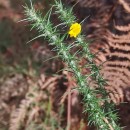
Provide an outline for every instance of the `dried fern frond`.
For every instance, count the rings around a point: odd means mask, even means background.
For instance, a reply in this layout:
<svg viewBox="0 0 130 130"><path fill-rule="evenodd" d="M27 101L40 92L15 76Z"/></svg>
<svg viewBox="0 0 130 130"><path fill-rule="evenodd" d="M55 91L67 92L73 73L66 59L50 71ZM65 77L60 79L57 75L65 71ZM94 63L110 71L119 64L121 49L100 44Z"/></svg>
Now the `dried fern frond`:
<svg viewBox="0 0 130 130"><path fill-rule="evenodd" d="M117 1L113 0L107 1L103 0L99 1L95 1L96 4L93 4L93 8L90 8L90 3L94 1L92 0L93 1L86 0L82 1L78 1L77 6L78 4L78 10L77 15L79 15L82 19L87 17L89 13L83 13L89 11L91 15L90 16L84 25L84 30L87 34L87 38L92 39L94 39L91 45L91 50L96 56L94 60L95 61L97 65L102 66L101 72L104 77L107 81L106 89L107 89L110 94L110 97L113 102L117 104L124 101L129 101L129 94L130 74L129 70L130 62L129 63L130 57L130 27L130 6L130 2L126 0L119 0ZM76 4L77 0L74 0L73 0L73 4L75 2Z"/></svg>
<svg viewBox="0 0 130 130"><path fill-rule="evenodd" d="M120 31L126 32L130 31L130 24L122 26L115 25L115 29L116 29Z"/></svg>
<svg viewBox="0 0 130 130"><path fill-rule="evenodd" d="M128 3L124 0L119 0L119 2L124 8L129 14L130 12L130 8L129 3Z"/></svg>
<svg viewBox="0 0 130 130"><path fill-rule="evenodd" d="M24 126L25 120L25 119L27 115L29 104L29 102L25 100L23 101L22 102L19 107L16 111L12 112L10 122L10 126L9 130L19 130Z"/></svg>
<svg viewBox="0 0 130 130"><path fill-rule="evenodd" d="M35 108L40 107L37 105L34 104L37 104L37 102L40 103L40 101L42 97L41 97L43 94L44 93L40 94L42 93L37 90L38 88L39 87L34 87L34 83L30 80L28 81L30 85L30 86L27 92L26 97L23 101L22 99L20 106L19 104L19 108L15 108L17 109L15 110L11 113L10 121L10 125L9 130L20 130L26 128L30 122L30 121L34 120L34 117L39 111ZM36 110L38 111L33 111ZM38 106L36 107L34 106Z"/></svg>
<svg viewBox="0 0 130 130"><path fill-rule="evenodd" d="M32 128L32 126L33 126L38 129L42 129L43 128L48 129L50 130L53 126L54 128L53 123L55 122L59 122L56 124L60 126L60 120L58 112L59 112L60 106L60 101L63 94L66 90L67 87L64 84L62 87L62 83L64 83L63 75L52 76L48 76L48 77L43 74L41 74L41 76L39 80L35 83L30 79L28 80L29 84L30 85L24 100L22 100L21 105L20 103L19 108L15 109L11 114L10 121L10 126L9 130L18 130L25 129L27 130ZM60 91L57 89L61 88Z"/></svg>

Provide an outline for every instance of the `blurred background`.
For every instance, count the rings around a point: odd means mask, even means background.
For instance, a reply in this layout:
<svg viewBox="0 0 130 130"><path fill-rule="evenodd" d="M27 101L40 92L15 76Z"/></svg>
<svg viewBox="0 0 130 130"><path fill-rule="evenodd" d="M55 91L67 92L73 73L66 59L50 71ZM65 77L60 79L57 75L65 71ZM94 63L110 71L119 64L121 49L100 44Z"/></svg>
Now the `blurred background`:
<svg viewBox="0 0 130 130"><path fill-rule="evenodd" d="M27 44L27 42L37 36L35 30L30 31L30 25L26 22L18 22L25 18L24 13L24 4L30 4L29 0L0 0L0 130L8 130L10 126L10 121L11 115L16 109L20 107L21 102L26 99L29 93L32 93L30 89L38 88L38 81L39 79L42 86L43 79L45 72L49 78L49 75L53 76L56 72L62 68L62 64L58 58L53 58L52 57L56 56L47 45L47 43L44 39L40 38L34 41ZM50 0L32 0L36 8L41 10L44 15L52 1ZM26 116L22 118L18 116L19 119L15 119L17 123L13 123L13 129L19 129L23 130L25 126L21 127L22 121ZM43 94L47 103L44 102L47 107L48 102L46 95ZM36 113L37 113L41 110L39 108ZM22 115L27 114L24 112L22 112ZM39 94L39 92L34 92L35 94ZM14 124L18 125L20 126L14 126ZM25 128L31 130L31 128ZM52 59L48 61L51 57ZM44 111L44 108L41 109ZM19 113L18 115L22 116ZM32 94L33 98L34 94Z"/></svg>
<svg viewBox="0 0 130 130"><path fill-rule="evenodd" d="M17 22L25 18L24 13L24 4L30 4L29 0L0 0L0 130L63 130L67 129L67 122L71 120L71 127L67 130L95 130L94 126L90 127L87 126L87 115L82 114L82 103L80 103L82 97L78 95L78 91L71 94L71 104L69 107L71 107L71 115L68 115L68 103L69 99L66 93L69 87L75 85L74 81L71 81L71 76L72 75L62 70L66 67L61 60L47 43L43 38L39 38L29 43L26 43L38 35L34 29L30 31L30 27L29 23L25 22ZM130 30L130 26L126 26L130 24L130 1L124 1L128 3L122 4L122 0L96 0L62 0L66 6L71 6L75 5L74 12L80 22L86 18L83 24L83 32L87 38L92 39L92 43L91 48L93 52L100 50L105 46L108 45L107 42L113 42L108 36L108 30L118 36L120 34L121 39L124 39L124 43L126 43L126 39L122 36L126 36L128 44L130 44L129 34ZM116 88L124 94L122 97L127 97L122 99L117 95L112 99L117 105L121 126L126 126L123 130L130 130L130 117L129 90L126 94L122 88ZM52 0L32 0L33 3L36 9L40 9L44 16L54 1ZM59 21L52 16L52 20L55 24ZM116 28L115 24L124 27L123 29ZM118 104L122 101L127 101L127 103ZM117 58L114 58L113 61L117 61ZM116 37L118 41L116 41L120 43L118 37ZM113 52L112 48L108 50ZM102 58L102 52L100 56ZM109 36L111 36L110 32Z"/></svg>

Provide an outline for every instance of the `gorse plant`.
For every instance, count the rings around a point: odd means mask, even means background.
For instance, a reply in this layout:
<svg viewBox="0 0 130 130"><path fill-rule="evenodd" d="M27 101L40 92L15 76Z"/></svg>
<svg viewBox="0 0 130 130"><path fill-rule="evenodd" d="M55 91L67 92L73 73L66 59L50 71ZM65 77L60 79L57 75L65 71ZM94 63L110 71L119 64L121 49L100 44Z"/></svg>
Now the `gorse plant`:
<svg viewBox="0 0 130 130"><path fill-rule="evenodd" d="M52 7L48 12L44 18L40 12L35 10L31 2L31 7L25 6L25 14L27 17L27 21L31 22L33 28L37 29L37 30L39 34L38 38L43 36L46 40L48 40L50 45L53 45L56 49L57 53L68 66L69 70L71 69L75 78L77 82L78 87L77 88L79 92L83 97L84 111L88 113L89 124L94 124L98 129L103 130L121 130L120 126L116 124L118 119L116 114L114 111L113 104L111 104L109 99L108 98L108 94L104 88L103 86L107 83L105 81L103 78L100 73L100 68L93 62L94 56L95 55L90 52L89 46L84 37L85 36L81 34L81 23L78 23L76 18L73 14L72 12L73 8L65 8L62 3L61 1L55 0L55 4L53 6L55 9L55 13L58 14L59 18L62 22L62 23L54 27L50 20L51 15L52 11ZM81 54L81 57L83 57L87 59L87 65L83 66L90 70L90 74L84 75L82 72L81 67L79 67L78 54ZM90 78L90 76L93 82L95 80L97 85L96 89L92 89L91 85L90 87L88 78ZM70 29L68 29L65 34L60 34L60 29L59 31L58 26L66 27ZM67 38L69 34L69 37L73 39L75 41L73 43L67 44L64 42ZM73 48L78 48L78 47L82 49L75 52L71 52ZM97 94L98 94L102 95L98 98L97 99Z"/></svg>

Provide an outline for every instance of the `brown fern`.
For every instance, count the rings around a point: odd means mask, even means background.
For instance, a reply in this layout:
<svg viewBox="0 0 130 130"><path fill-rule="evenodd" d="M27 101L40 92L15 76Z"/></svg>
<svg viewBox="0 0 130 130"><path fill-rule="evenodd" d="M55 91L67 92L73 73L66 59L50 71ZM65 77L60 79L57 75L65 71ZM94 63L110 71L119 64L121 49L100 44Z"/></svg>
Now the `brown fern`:
<svg viewBox="0 0 130 130"><path fill-rule="evenodd" d="M21 103L19 108L13 112L12 113L11 115L10 126L9 130L20 130L24 125L26 116L27 116L28 109L29 105L28 101L24 100L25 101L21 101L23 102Z"/></svg>
<svg viewBox="0 0 130 130"><path fill-rule="evenodd" d="M119 2L124 8L129 14L130 12L130 8L129 3L128 3L124 0L119 0Z"/></svg>
<svg viewBox="0 0 130 130"><path fill-rule="evenodd" d="M26 95L26 98L23 100L22 101L20 105L19 104L19 108L15 109L11 114L10 121L10 126L9 130L20 130L25 128L29 126L27 125L30 125L30 122L35 121L37 121L38 117L40 120L40 116L36 117L37 113L40 113L38 112L42 109L38 106L39 104L40 102L41 104L42 99L46 98L46 96L42 93L34 82L30 80L28 80L28 81L30 85L29 89ZM42 117L42 114L41 115Z"/></svg>

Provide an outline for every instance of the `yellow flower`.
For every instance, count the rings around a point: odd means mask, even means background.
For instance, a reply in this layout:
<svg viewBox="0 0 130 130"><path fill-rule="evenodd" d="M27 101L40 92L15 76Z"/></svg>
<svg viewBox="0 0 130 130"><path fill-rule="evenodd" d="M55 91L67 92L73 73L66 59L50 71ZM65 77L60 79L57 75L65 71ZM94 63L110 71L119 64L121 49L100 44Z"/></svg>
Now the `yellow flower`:
<svg viewBox="0 0 130 130"><path fill-rule="evenodd" d="M79 23L75 23L71 25L68 33L70 36L71 37L75 37L76 38L79 34L81 31L81 25Z"/></svg>

